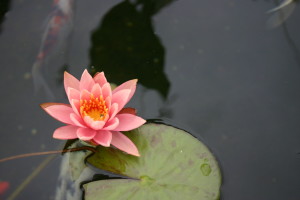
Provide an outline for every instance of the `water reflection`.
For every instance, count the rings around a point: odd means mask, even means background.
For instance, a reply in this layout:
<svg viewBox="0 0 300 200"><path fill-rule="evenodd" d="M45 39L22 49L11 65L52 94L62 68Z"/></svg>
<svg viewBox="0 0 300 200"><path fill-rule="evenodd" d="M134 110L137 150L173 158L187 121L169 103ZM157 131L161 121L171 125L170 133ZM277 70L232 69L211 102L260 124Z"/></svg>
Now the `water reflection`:
<svg viewBox="0 0 300 200"><path fill-rule="evenodd" d="M267 23L269 27L273 28L279 26L285 22L291 15L294 11L296 6L296 2L298 2L298 0L284 0L278 5L274 8L268 11L271 15ZM279 2L275 1L276 4L279 4L277 3Z"/></svg>
<svg viewBox="0 0 300 200"><path fill-rule="evenodd" d="M172 1L166 1L162 2L156 1L144 1L140 0L135 3L124 1L113 7L104 17L98 28L92 33L92 46L90 50L90 66L92 73L99 71L105 71L107 78L114 83L119 84L127 80L135 78L139 78L139 83L146 87L158 91L162 97L167 98L169 91L170 83L164 71L165 50L159 39L155 33L152 23L151 16L158 11L164 6Z"/></svg>
<svg viewBox="0 0 300 200"><path fill-rule="evenodd" d="M269 11L266 13L270 15L266 23L266 26L272 30L279 27L283 29L283 33L286 40L291 50L293 51L294 57L298 65L299 68L300 66L300 51L295 41L291 35L288 27L287 23L286 23L288 19L292 14L295 10L296 6L299 2L299 0L285 0L281 2L279 2L276 0L272 1L275 3L275 8L269 10Z"/></svg>
<svg viewBox="0 0 300 200"><path fill-rule="evenodd" d="M297 0L285 0L280 3L280 4L276 0L274 1L277 6L269 11L267 12L272 15L269 18L267 22L267 26L270 28L275 28L281 26L283 30L284 35L287 42L294 54L295 60L297 61L299 68L300 66L300 52L294 40L290 34L286 22L287 20L292 14L295 11L296 3L300 2Z"/></svg>
<svg viewBox="0 0 300 200"><path fill-rule="evenodd" d="M5 15L8 10L9 10L10 6L10 0L1 0L0 3L0 33L2 30L2 24L5 18Z"/></svg>
<svg viewBox="0 0 300 200"><path fill-rule="evenodd" d="M269 0L256 0L257 4L252 1L219 1L217 6L213 1L177 1L155 17L155 26L166 52L164 71L171 84L167 98L174 102L165 101L173 112L173 124L182 124L190 130L194 130L196 136L202 138L216 153L222 164L225 180L222 199L271 199L275 200L288 199L300 199L299 186L300 166L299 151L300 82L298 64L292 59L294 55L284 38L282 26L269 30L264 29L268 16L265 12L276 6ZM4 20L0 37L1 62L2 69L0 81L2 86L1 113L1 141L5 141L1 147L1 157L23 153L57 149L58 141L51 138L53 129L59 125L39 109L38 104L46 100L41 96L32 97L32 83L22 75L29 72L37 53L42 29L52 1L18 1L11 1L9 15ZM77 76L86 65L93 62L86 57L87 48L90 44L90 30L100 27L99 20L117 1L93 1L77 1L74 37L71 47L69 63L71 72ZM50 199L55 188L60 159L56 158L21 193L19 199ZM30 158L0 164L2 173L0 179L11 183L11 190L6 193L10 195L42 161L44 157ZM287 27L294 44L299 49L299 38L300 30L297 20L300 13L296 11L287 20ZM157 96L156 91L148 89L144 99L150 114L146 117L157 117L157 103L148 97ZM47 73L49 80L58 68L50 62L51 74ZM63 89L52 88L58 96ZM161 111L162 115L169 115L163 107ZM177 96L175 103L172 96L175 92ZM138 13L142 7L133 7ZM112 55L111 59L119 59L118 56ZM135 99L141 99L140 95Z"/></svg>

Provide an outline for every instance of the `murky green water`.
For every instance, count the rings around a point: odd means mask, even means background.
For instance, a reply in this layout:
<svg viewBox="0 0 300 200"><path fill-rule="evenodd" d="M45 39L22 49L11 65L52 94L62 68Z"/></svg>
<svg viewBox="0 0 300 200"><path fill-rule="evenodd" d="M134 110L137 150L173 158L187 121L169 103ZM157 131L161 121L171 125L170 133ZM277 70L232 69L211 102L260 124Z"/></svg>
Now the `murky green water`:
<svg viewBox="0 0 300 200"><path fill-rule="evenodd" d="M129 105L138 109L139 115L145 118L162 118L179 127L189 130L203 140L214 152L220 163L223 175L222 199L238 200L269 199L300 199L300 154L300 130L299 126L300 114L300 32L299 23L300 19L299 4L284 25L273 29L266 29L266 23L270 16L266 12L276 6L273 1L236 1L200 1L196 0L176 1L162 1L154 6L134 6L129 1L103 0L75 1L73 28L67 28L62 32L71 34L62 35L63 40L57 42L42 68L42 74L55 97L52 101L43 90L35 92L31 71L39 51L43 34L47 26L47 18L52 9L52 1L28 0L14 0L6 4L1 2L0 63L1 69L0 78L1 92L0 111L1 139L0 157L30 152L46 151L62 148L63 142L52 139L52 133L60 124L47 115L40 109L39 104L47 101L67 102L62 85L62 72L66 69L78 78L85 67L92 71L104 70L109 80L117 84L129 79L138 78L139 84L137 92ZM15 199L54 199L61 158L57 156L33 178L25 186ZM47 156L15 160L0 164L0 180L10 181L11 186L3 198L10 196L37 169ZM209 173L209 166L200 166L203 173Z"/></svg>

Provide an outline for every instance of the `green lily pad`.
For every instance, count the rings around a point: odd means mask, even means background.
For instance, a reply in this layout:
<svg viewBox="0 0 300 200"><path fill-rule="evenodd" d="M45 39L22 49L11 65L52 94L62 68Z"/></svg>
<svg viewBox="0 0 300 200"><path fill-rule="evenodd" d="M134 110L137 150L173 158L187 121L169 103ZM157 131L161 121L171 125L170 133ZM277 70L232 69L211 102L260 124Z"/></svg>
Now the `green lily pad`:
<svg viewBox="0 0 300 200"><path fill-rule="evenodd" d="M96 181L84 184L85 194L85 200L108 199L185 199L189 199L214 200L219 199L220 194L221 176L217 161L207 147L197 139L185 131L167 125L161 124L149 123L137 129L124 133L135 143L139 150L141 155L140 157L136 157L126 154L119 150L114 148L99 147L98 152L87 159L88 163L96 167L110 172L128 177L128 179L113 179Z"/></svg>
<svg viewBox="0 0 300 200"><path fill-rule="evenodd" d="M82 173L82 171L88 166L86 166L84 161L89 154L91 154L91 152L89 151L74 151L76 152L67 153L66 155L69 161L69 165L67 165L69 169L71 177L70 177L72 181L76 181L80 176ZM83 142L79 140L77 140L69 146L70 150L72 148L77 148L81 146L87 146L86 143Z"/></svg>

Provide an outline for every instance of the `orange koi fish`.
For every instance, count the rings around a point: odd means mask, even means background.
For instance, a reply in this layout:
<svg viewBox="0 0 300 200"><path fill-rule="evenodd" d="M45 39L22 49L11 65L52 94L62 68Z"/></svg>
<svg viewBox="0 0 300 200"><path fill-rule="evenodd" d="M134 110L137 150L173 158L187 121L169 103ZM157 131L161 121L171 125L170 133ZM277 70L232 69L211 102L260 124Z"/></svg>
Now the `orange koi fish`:
<svg viewBox="0 0 300 200"><path fill-rule="evenodd" d="M2 195L8 190L10 185L9 182L4 181L0 181L0 195Z"/></svg>
<svg viewBox="0 0 300 200"><path fill-rule="evenodd" d="M66 42L71 33L73 22L73 18L74 0L53 0L53 9L50 14L48 22L42 40L39 52L36 58L36 60L32 68L32 74L35 90L36 91L42 88L46 91L45 92L49 99L54 99L54 96L50 88L47 83L42 74L42 69L45 64L49 59L54 52L54 48L59 48L63 42Z"/></svg>

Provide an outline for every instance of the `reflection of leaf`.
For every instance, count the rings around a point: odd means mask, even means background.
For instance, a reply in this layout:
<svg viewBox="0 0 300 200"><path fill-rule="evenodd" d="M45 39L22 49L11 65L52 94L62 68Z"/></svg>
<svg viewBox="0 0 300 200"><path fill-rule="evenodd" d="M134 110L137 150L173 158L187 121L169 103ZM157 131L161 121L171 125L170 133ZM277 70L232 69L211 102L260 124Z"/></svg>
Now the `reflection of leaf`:
<svg viewBox="0 0 300 200"><path fill-rule="evenodd" d="M124 1L113 8L105 15L99 27L92 33L92 46L90 50L90 55L91 61L90 66L93 66L91 71L94 73L98 71L105 71L107 79L118 85L130 79L139 78L139 83L148 88L155 89L164 97L166 97L169 91L170 83L163 71L164 63L164 49L158 37L155 35L151 21L151 16L145 13L137 11L136 7L128 1Z"/></svg>
<svg viewBox="0 0 300 200"><path fill-rule="evenodd" d="M219 193L221 181L221 174L216 160L204 144L186 132L173 127L162 124L149 123L135 130L124 133L137 145L142 157L135 157L124 153L116 149L112 148L99 147L97 153L89 157L87 161L98 168L129 177L130 179L125 179L103 180L92 182L84 185L85 191L85 200L102 199L199 199L206 200L219 199Z"/></svg>
<svg viewBox="0 0 300 200"><path fill-rule="evenodd" d="M69 150L82 148L86 148L86 150L75 151L64 153L63 155L60 169L59 180L56 191L55 200L79 200L82 196L82 192L80 188L80 184L84 181L90 181L93 175L94 175L94 171L90 168L85 165L85 161L86 157L90 155L92 152L85 147L89 147L87 143L77 139L74 140L68 140L65 146L64 150L70 149Z"/></svg>
<svg viewBox="0 0 300 200"><path fill-rule="evenodd" d="M9 10L10 4L10 0L1 0L0 3L0 32L1 30L1 25L4 20L6 12Z"/></svg>

